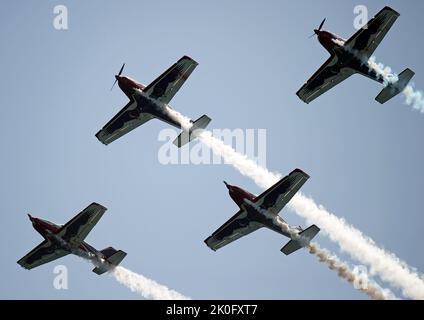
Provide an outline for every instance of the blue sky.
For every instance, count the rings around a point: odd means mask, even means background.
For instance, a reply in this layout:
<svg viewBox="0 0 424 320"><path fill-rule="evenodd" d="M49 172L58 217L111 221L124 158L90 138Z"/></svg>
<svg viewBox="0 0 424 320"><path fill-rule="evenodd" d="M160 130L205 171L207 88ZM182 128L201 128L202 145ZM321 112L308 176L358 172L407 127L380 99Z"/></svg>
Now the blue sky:
<svg viewBox="0 0 424 320"><path fill-rule="evenodd" d="M125 73L146 85L183 55L190 55L200 64L171 103L175 109L194 119L205 113L212 117L211 128L267 128L267 168L285 174L298 167L312 176L301 190L419 270L424 270L424 259L420 247L422 240L422 192L424 185L421 172L424 156L421 139L424 134L424 116L405 105L402 97L397 97L382 106L373 100L382 88L379 84L356 75L307 106L294 93L329 56L315 39L307 39L314 28L327 16L325 28L347 39L353 32L353 9L358 1L224 1L203 2L193 1L44 1L3 1L0 5L0 37L2 41L0 142L1 152L0 213L2 254L0 298L7 299L136 299L141 298L108 276L100 277L91 272L92 267L74 255L27 272L15 262L43 239L32 228L26 213L62 224L94 200L109 209L86 240L98 249L111 245L128 253L123 265L193 298L254 299L366 299L305 251L286 257L279 250L288 239L263 229L214 253L202 241L238 210L221 180L238 185L254 193L262 191L228 165L163 165L158 162L158 132L167 126L159 121L152 121L105 148L93 135L128 101L119 88L109 91L122 62L126 63ZM369 18L387 4L399 11L401 16L375 53L377 59L399 72L408 66L417 73L413 80L417 87L424 86L420 22L424 4L413 1L368 1ZM68 6L69 29L61 32L53 28L53 7L59 4ZM56 290L53 286L53 267L59 264L67 265L69 272L69 290ZM356 265L324 236L319 234L316 241ZM285 210L280 213L291 225L306 224L293 213Z"/></svg>

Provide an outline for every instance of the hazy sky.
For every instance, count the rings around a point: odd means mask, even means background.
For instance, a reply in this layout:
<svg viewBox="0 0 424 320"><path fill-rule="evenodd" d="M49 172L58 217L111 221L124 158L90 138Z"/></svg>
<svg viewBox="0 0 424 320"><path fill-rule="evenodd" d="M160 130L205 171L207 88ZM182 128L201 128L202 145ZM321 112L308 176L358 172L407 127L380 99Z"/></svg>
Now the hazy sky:
<svg viewBox="0 0 424 320"><path fill-rule="evenodd" d="M286 174L298 166L312 176L302 190L337 215L343 217L381 245L420 270L424 270L424 257L422 253L422 179L424 116L411 110L400 95L382 106L373 100L381 89L380 84L356 75L307 106L294 94L327 58L328 54L316 40L307 38L326 16L325 28L347 39L353 32L353 10L359 1L182 1L2 1L0 5L0 36L2 40L0 142L1 151L0 214L2 254L0 298L139 299L136 295L107 275L97 277L89 264L72 255L30 271L23 269L15 262L43 240L29 222L26 213L62 224L95 200L109 209L86 240L99 250L110 245L129 253L122 265L194 298L253 299L366 299L303 249L288 257L279 252L288 239L263 229L216 252L206 247L203 240L237 211L221 180L238 185L254 193L262 192L253 182L226 165L163 165L158 162L158 132L168 126L158 121L152 121L106 147L93 136L128 101L119 88L109 91L122 62L126 63L125 73L146 85L183 55L190 55L200 64L170 104L192 119L206 113L212 118L210 128L267 129L267 168ZM417 88L424 88L421 38L423 3L415 1L368 1L370 18L387 4L402 14L376 52L377 59L399 72L408 66L416 72L413 81ZM68 6L69 30L59 31L53 27L53 7L60 4ZM55 290L53 268L61 263L69 269L69 290ZM322 234L316 240L352 264L357 265ZM280 213L290 224L306 226L306 222L287 210Z"/></svg>

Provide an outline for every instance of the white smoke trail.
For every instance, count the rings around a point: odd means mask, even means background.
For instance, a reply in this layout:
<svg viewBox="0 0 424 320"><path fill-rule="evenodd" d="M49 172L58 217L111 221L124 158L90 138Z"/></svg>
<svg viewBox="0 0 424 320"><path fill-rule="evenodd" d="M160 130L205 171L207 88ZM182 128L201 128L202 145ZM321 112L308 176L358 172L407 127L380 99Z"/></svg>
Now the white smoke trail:
<svg viewBox="0 0 424 320"><path fill-rule="evenodd" d="M412 85L407 85L402 92L406 99L405 101L407 105L420 112L424 114L424 99L423 94L420 90L415 90ZM383 78L386 84L395 82L398 78L396 74L393 73L390 67L385 66L381 63L376 63L376 59L373 55L368 62L369 67L373 69L375 72Z"/></svg>
<svg viewBox="0 0 424 320"><path fill-rule="evenodd" d="M333 255L327 250L319 247L319 245L315 243L311 243L307 246L309 250L309 253L315 255L319 261L326 264L330 270L336 271L339 277L347 281L354 286L354 288L366 294L373 299L378 300L391 300L396 299L395 295L388 289L383 289L379 286L374 281L370 280L368 275L364 269L363 274L359 274L351 270L348 265L340 260L337 256ZM247 200L245 201L260 212L276 226L282 230L285 233L289 235L291 239L301 241L302 240L299 234L300 230L291 227L282 219L278 216L270 213L268 211L261 208L253 202Z"/></svg>
<svg viewBox="0 0 424 320"><path fill-rule="evenodd" d="M339 260L335 255L331 255L331 253L326 250L321 248L315 243L311 243L308 247L310 253L316 256L320 262L325 263L328 267L328 268L337 272L338 276L347 281L354 286L354 288L366 294L373 299L378 300L392 300L396 299L395 295L388 289L383 289L370 279L366 273L359 274L354 270L352 271L347 264Z"/></svg>
<svg viewBox="0 0 424 320"><path fill-rule="evenodd" d="M424 99L423 94L420 90L415 90L412 85L408 85L402 92L403 94L406 98L406 104L413 107L414 109L420 111L418 112L424 113Z"/></svg>
<svg viewBox="0 0 424 320"><path fill-rule="evenodd" d="M310 198L298 193L289 204L289 207L308 221L315 223L328 234L329 238L338 244L342 250L349 253L352 257L365 264L370 266L372 275L374 273L379 275L381 279L400 289L405 296L416 299L424 299L424 281L420 275L392 253L387 252L383 249L378 247L372 239L364 235L358 230L344 220L327 211L326 209L318 205Z"/></svg>
<svg viewBox="0 0 424 320"><path fill-rule="evenodd" d="M109 274L113 276L116 280L134 292L141 294L145 299L162 300L188 300L189 298L154 281L121 266L116 266L108 270ZM109 264L104 265L105 261L104 259L99 257L91 252L87 252L78 248L72 252L85 261L93 263L97 267L104 267L109 268Z"/></svg>
<svg viewBox="0 0 424 320"><path fill-rule="evenodd" d="M179 112L175 110L168 106L166 106L165 111L168 115L171 118L175 121L181 124L182 129L186 131L188 131L192 126L192 121L188 118L184 116Z"/></svg>
<svg viewBox="0 0 424 320"><path fill-rule="evenodd" d="M373 70L384 82L385 87L386 85L395 83L398 79L398 75L393 72L391 68L379 62L376 62L376 57L372 55L369 59L363 54L359 51L351 48L347 46L344 46L344 42L341 43L334 41L344 48L347 51L351 53L365 65L368 65L369 71ZM415 90L412 84L408 84L402 92L405 97L405 103L409 106L418 111L424 114L424 96L423 92L419 90Z"/></svg>
<svg viewBox="0 0 424 320"><path fill-rule="evenodd" d="M415 299L424 299L424 282L422 278L404 262L391 253L389 253L377 246L372 239L363 235L359 230L348 224L344 220L325 210L322 206L318 206L313 200L303 195L299 192L292 199L288 204L289 208L293 209L296 213L312 223L316 223L331 239L339 245L342 250L349 253L352 257L365 264L370 266L371 272L379 275L381 279L402 290L404 295ZM221 156L225 159L227 163L235 167L240 173L253 179L257 185L263 188L268 188L281 179L281 175L269 172L266 168L259 166L254 162L245 156L238 153L231 147L225 144L212 136L211 132L204 131L198 134L198 138L216 154Z"/></svg>
<svg viewBox="0 0 424 320"><path fill-rule="evenodd" d="M133 272L121 266L117 266L109 272L119 282L130 289L132 291L141 294L144 298L148 299L159 300L186 300L191 299L163 285L159 284L153 280L147 278L142 275Z"/></svg>
<svg viewBox="0 0 424 320"><path fill-rule="evenodd" d="M362 60L364 64L365 62L369 69L369 73L372 69L377 75L377 76L383 80L385 87L386 85L395 83L398 79L397 75L393 73L391 68L387 66L385 66L381 63L376 63L376 59L373 55L367 62L363 58Z"/></svg>

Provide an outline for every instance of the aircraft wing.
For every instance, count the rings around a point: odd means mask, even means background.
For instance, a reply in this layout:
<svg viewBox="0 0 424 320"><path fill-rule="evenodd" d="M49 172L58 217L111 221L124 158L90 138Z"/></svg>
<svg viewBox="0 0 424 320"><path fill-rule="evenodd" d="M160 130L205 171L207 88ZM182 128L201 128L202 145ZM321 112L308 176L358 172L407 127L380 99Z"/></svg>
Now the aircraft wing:
<svg viewBox="0 0 424 320"><path fill-rule="evenodd" d="M274 214L278 214L282 209L291 199L298 191L309 178L310 177L306 173L299 169L295 169L295 170L258 196L255 200L255 203L264 209Z"/></svg>
<svg viewBox="0 0 424 320"><path fill-rule="evenodd" d="M26 269L31 269L52 261L62 257L70 253L57 246L49 241L45 240L17 262L19 264Z"/></svg>
<svg viewBox="0 0 424 320"><path fill-rule="evenodd" d="M86 208L63 226L61 228L58 233L58 236L62 238L66 241L70 243L74 246L78 246L87 236L92 229L97 223L107 209L99 204L93 203Z"/></svg>
<svg viewBox="0 0 424 320"><path fill-rule="evenodd" d="M362 28L355 33L351 38L346 41L345 46L351 49L357 50L367 58L370 58L373 53L381 42L396 20L400 14L391 8L386 6L372 19Z"/></svg>
<svg viewBox="0 0 424 320"><path fill-rule="evenodd" d="M127 105L106 124L96 135L96 136L103 144L107 145L117 139L141 125L152 119L153 117L152 115L145 113L141 113L139 109L135 100L131 100Z"/></svg>
<svg viewBox="0 0 424 320"><path fill-rule="evenodd" d="M256 230L262 227L262 225L254 221L250 221L247 217L247 212L241 210L237 213L224 224L209 237L204 241L211 249L215 251L220 248L242 237L247 235Z"/></svg>
<svg viewBox="0 0 424 320"><path fill-rule="evenodd" d="M299 90L297 93L298 97L306 103L309 103L327 91L357 72L352 69L347 67L341 67L337 64L338 60L337 55L332 55L320 68Z"/></svg>
<svg viewBox="0 0 424 320"><path fill-rule="evenodd" d="M174 64L167 70L150 84L143 90L147 95L166 104L168 104L187 79L198 64L198 63L189 57L188 56L184 56Z"/></svg>

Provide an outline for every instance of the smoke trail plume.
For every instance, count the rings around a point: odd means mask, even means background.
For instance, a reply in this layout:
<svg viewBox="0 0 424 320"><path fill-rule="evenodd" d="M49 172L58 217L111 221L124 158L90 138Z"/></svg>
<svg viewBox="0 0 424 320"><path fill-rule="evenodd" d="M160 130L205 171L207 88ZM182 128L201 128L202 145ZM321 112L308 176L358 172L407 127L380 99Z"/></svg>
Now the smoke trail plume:
<svg viewBox="0 0 424 320"><path fill-rule="evenodd" d="M348 265L340 260L337 256L333 255L327 250L319 247L319 245L315 243L311 243L307 245L309 253L315 255L319 261L326 264L330 270L336 271L339 277L345 280L355 287L354 288L366 294L371 298L375 300L391 300L396 299L395 295L388 289L383 289L370 279L365 269L362 274L356 273L354 268L353 272ZM299 234L300 230L296 228L291 227L282 219L279 216L269 213L269 211L263 209L251 201L246 200L246 202L260 212L284 233L289 235L291 239L295 240L302 241L301 237Z"/></svg>
<svg viewBox="0 0 424 320"><path fill-rule="evenodd" d="M377 246L372 239L364 235L358 230L344 220L327 211L326 209L318 205L310 198L298 193L289 204L289 207L308 221L316 223L320 228L326 232L330 239L337 243L343 251L348 252L352 257L365 264L370 266L372 275L374 273L379 275L381 279L400 289L405 296L416 299L424 299L424 279L415 271L393 254L388 252Z"/></svg>
<svg viewBox="0 0 424 320"><path fill-rule="evenodd" d="M406 104L414 109L420 111L418 112L424 113L424 99L423 94L420 90L415 90L412 85L407 85L402 92L406 99ZM369 67L371 68L384 79L385 83L393 83L398 79L397 75L393 73L390 67L385 66L381 63L376 63L376 59L373 55L368 62Z"/></svg>
<svg viewBox="0 0 424 320"><path fill-rule="evenodd" d="M406 98L406 104L413 107L414 109L420 111L418 112L424 113L424 99L423 94L421 91L415 90L414 89L412 85L408 85L404 90L402 93Z"/></svg>
<svg viewBox="0 0 424 320"><path fill-rule="evenodd" d="M387 289L383 289L373 282L374 281L369 280L368 276L364 273L360 275L351 270L347 264L339 260L335 255L331 255L327 250L320 248L316 243L311 243L308 247L309 252L317 257L319 261L326 264L328 268L337 272L338 276L347 281L351 284L358 290L366 294L373 299L378 300L392 300L397 298L394 295L391 291Z"/></svg>
<svg viewBox="0 0 424 320"><path fill-rule="evenodd" d="M378 77L384 81L384 85L386 86L390 84L392 84L399 80L397 75L393 73L391 68L387 66L385 66L381 63L376 63L376 59L373 55L369 60L365 61L367 60L362 59L362 62L367 64L370 73L373 70L377 75Z"/></svg>
<svg viewBox="0 0 424 320"><path fill-rule="evenodd" d="M169 117L180 124L183 130L187 131L191 128L192 124L192 121L188 118L182 115L182 114L175 110L167 106L165 110Z"/></svg>
<svg viewBox="0 0 424 320"><path fill-rule="evenodd" d="M386 86L390 84L394 84L398 79L398 75L392 71L391 67L385 66L382 63L376 62L376 57L372 55L369 59L359 51L345 46L344 47L345 50L351 53L365 65L369 67L369 72L374 71L384 82L383 84ZM422 92L414 89L413 85L408 84L402 92L405 97L405 103L409 106L418 111L424 114L424 97Z"/></svg>
<svg viewBox="0 0 424 320"><path fill-rule="evenodd" d="M376 62L376 57L372 56L368 59L366 55L365 55L359 51L352 48L344 45L344 42L340 43L334 41L343 47L347 51L353 54L356 58L362 62L362 64L368 66L369 72L374 71L384 82L383 84L386 86L390 84L394 84L398 79L398 75L392 71L391 67L385 66L382 63ZM412 84L408 84L402 92L405 97L405 103L409 106L418 111L424 114L424 96L422 91L415 90Z"/></svg>
<svg viewBox="0 0 424 320"><path fill-rule="evenodd" d="M109 274L113 276L116 280L134 292L138 293L147 299L160 300L188 300L189 298L156 282L141 275L133 272L121 266L116 266L108 270ZM72 252L85 261L93 263L97 267L103 267L110 268L109 264L103 265L105 264L105 260L92 253L77 248Z"/></svg>
<svg viewBox="0 0 424 320"><path fill-rule="evenodd" d="M132 291L141 294L145 299L162 300L186 300L191 299L175 291L170 289L163 285L159 284L153 280L147 278L142 275L135 273L121 266L116 266L110 273L116 280L122 284L127 287Z"/></svg>
<svg viewBox="0 0 424 320"><path fill-rule="evenodd" d="M288 206L298 214L307 220L318 225L324 233L328 235L330 239L337 243L341 249L362 263L371 267L371 273L377 273L381 279L402 290L403 294L408 297L416 299L424 299L424 280L404 262L391 253L387 252L376 245L373 240L365 236L358 230L348 224L342 219L327 211L321 206L317 205L312 199L306 197L299 192L293 197ZM258 186L262 188L268 188L281 179L281 175L276 173L271 173L267 169L260 166L245 156L238 153L231 147L225 144L212 136L211 132L204 131L198 134L198 138L216 154L221 156L225 159L227 163L232 165L242 174L253 179Z"/></svg>
<svg viewBox="0 0 424 320"><path fill-rule="evenodd" d="M165 105L163 112L173 120L180 124L182 129L186 131L187 131L191 128L193 123L192 120L187 117L186 117L179 112L167 105ZM137 93L141 95L146 99L148 100L154 105L160 109L162 109L162 106L157 103L159 102L149 96L143 91L138 89L136 89Z"/></svg>

